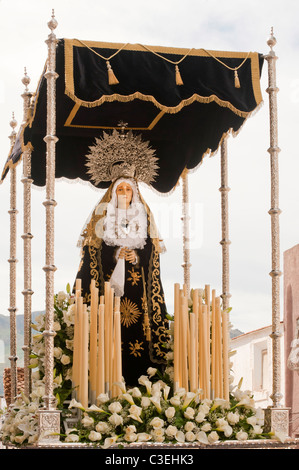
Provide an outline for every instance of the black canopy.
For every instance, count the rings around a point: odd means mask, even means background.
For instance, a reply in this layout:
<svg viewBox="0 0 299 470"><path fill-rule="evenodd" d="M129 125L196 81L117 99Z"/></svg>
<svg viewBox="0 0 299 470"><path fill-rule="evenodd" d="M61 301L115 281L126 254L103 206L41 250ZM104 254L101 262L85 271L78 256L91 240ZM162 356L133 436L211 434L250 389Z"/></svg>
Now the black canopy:
<svg viewBox="0 0 299 470"><path fill-rule="evenodd" d="M182 49L126 44L102 43L72 39L60 39L57 46L56 61L57 80L56 115L56 134L59 140L56 145L56 177L61 178L90 180L87 170L85 157L95 138L117 127L120 121L127 123L127 128L138 134L154 148L159 159L159 175L152 187L165 194L175 186L183 170L196 168L205 154L216 152L223 137L229 132L237 132L246 120L262 101L260 82L263 59L260 53L227 52L209 51L202 49ZM2 174L1 181L5 178L10 166L19 163L25 146L32 147L32 177L35 185L44 187L46 179L46 145L43 139L46 135L47 97L47 81L42 74L26 126L21 128L14 147L9 155ZM108 70L110 64L118 83L110 84ZM179 68L181 82L176 82L176 64ZM107 187L107 182L98 187Z"/></svg>

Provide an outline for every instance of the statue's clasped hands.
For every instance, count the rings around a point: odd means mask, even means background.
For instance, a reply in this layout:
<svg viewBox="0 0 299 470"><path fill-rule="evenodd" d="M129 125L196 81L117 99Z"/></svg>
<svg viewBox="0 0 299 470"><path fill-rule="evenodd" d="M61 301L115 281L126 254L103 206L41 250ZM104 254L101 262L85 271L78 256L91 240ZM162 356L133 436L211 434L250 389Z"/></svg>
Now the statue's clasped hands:
<svg viewBox="0 0 299 470"><path fill-rule="evenodd" d="M119 257L121 259L125 259L125 260L130 262L131 263L135 263L136 261L136 254L134 250L131 250L125 247L124 247L120 250Z"/></svg>

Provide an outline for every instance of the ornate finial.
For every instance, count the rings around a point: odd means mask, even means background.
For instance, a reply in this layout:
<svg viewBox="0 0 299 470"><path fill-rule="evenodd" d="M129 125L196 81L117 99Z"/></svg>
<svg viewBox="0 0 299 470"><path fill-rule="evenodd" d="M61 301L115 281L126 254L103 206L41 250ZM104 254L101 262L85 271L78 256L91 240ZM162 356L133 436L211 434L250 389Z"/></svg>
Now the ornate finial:
<svg viewBox="0 0 299 470"><path fill-rule="evenodd" d="M118 124L118 126L120 129L120 137L125 139L126 135L125 131L128 125L129 124L122 121L121 120Z"/></svg>
<svg viewBox="0 0 299 470"><path fill-rule="evenodd" d="M276 41L277 42L275 37L274 36L273 31L273 27L271 27L271 32L269 37L267 41L267 43L269 46L272 52L274 46L276 45Z"/></svg>
<svg viewBox="0 0 299 470"><path fill-rule="evenodd" d="M12 113L12 118L10 122L10 125L12 129L11 136L10 134L9 138L11 142L11 145L12 147L15 141L15 139L16 133L15 128L17 125L17 121L15 119L14 113Z"/></svg>
<svg viewBox="0 0 299 470"><path fill-rule="evenodd" d="M13 111L12 116L12 121L11 119L10 123L11 128L12 126L13 132L14 130L17 125L17 121L15 120L15 116Z"/></svg>
<svg viewBox="0 0 299 470"><path fill-rule="evenodd" d="M28 86L30 82L30 78L27 74L27 71L25 66L24 71L24 77L22 78L22 82L25 87L25 91L28 91Z"/></svg>
<svg viewBox="0 0 299 470"><path fill-rule="evenodd" d="M54 9L52 9L52 14L51 19L47 24L49 28L51 31L52 34L53 32L53 30L57 27L58 23L56 19L55 18Z"/></svg>

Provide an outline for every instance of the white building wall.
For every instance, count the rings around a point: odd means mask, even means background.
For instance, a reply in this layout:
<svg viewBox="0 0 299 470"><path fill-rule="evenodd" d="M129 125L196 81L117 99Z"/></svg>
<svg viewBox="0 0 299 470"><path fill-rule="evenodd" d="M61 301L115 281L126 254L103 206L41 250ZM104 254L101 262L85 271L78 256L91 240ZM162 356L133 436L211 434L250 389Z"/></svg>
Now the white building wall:
<svg viewBox="0 0 299 470"><path fill-rule="evenodd" d="M235 337L231 341L231 351L235 351L231 358L231 371L234 378L233 385L237 385L242 378L242 384L241 389L252 391L257 406L264 408L272 405L272 401L270 397L272 390L272 340L270 336L273 327L269 326ZM284 374L284 358L283 335L281 339L281 391L283 398L280 405L284 405L284 391L285 387ZM283 323L281 323L281 333L283 334Z"/></svg>

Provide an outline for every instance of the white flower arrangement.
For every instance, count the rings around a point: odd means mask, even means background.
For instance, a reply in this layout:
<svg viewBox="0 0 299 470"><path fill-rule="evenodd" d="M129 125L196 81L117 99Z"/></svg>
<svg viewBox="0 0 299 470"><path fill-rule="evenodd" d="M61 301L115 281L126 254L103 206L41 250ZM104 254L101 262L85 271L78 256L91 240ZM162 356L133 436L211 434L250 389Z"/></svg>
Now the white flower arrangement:
<svg viewBox="0 0 299 470"><path fill-rule="evenodd" d="M62 410L61 418L62 423L71 408L79 408L81 417L76 426L61 432L61 442L84 443L105 448L112 446L125 446L135 443L145 442L156 443L191 443L201 445L210 445L220 441L231 440L245 441L249 439L262 439L277 438L283 442L287 436L263 432L264 419L262 409L256 408L251 391L241 391L241 383L230 389L230 400L216 399L212 400L200 398L201 392L192 393L182 389L174 391L172 382L173 372L172 360L173 356L173 342L168 343L168 356L169 362L163 377L157 368L149 368L146 375L139 377L139 387L127 389L124 382L116 383L119 389L119 396L110 400L108 394L101 394L97 399L97 406L93 405L86 409L73 398L67 409L64 401L72 396L71 380L74 316L73 299L68 287L67 293L61 292L55 296L55 322L54 355L55 367L54 382L58 408ZM32 392L28 398L21 394L6 411L0 434L2 441L17 446L28 446L36 444L38 437L38 411L43 405L42 399L45 393L44 380L44 341L42 333L45 328L45 315L39 315L36 319L33 328L39 332L32 339L31 367L32 371Z"/></svg>

